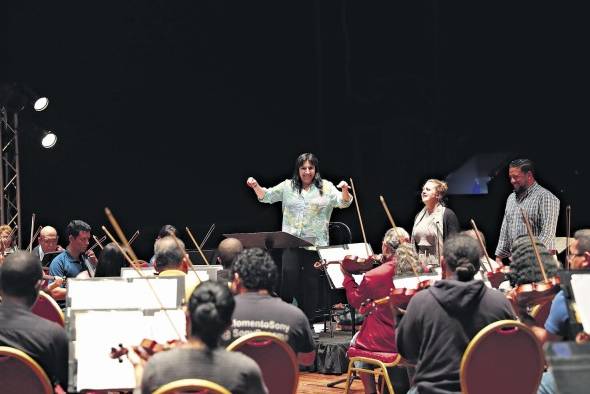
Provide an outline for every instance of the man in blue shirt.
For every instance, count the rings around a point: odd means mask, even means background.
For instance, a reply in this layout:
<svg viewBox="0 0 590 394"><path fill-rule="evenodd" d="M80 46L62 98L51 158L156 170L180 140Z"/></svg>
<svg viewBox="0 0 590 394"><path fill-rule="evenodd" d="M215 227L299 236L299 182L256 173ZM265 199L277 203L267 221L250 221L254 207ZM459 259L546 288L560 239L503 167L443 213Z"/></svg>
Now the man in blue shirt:
<svg viewBox="0 0 590 394"><path fill-rule="evenodd" d="M89 245L91 226L80 220L72 220L68 225L66 229L66 235L69 241L68 245L64 251L54 258L50 265L49 272L50 276L55 276L69 278L74 278L84 271L88 271L88 262L95 266L98 260L92 251L85 253ZM61 287L57 287L51 291L52 297L57 300L63 307L67 289L66 291L65 284Z"/></svg>
<svg viewBox="0 0 590 394"><path fill-rule="evenodd" d="M568 308L563 290L561 290L553 299L549 315L545 323L544 328L536 327L531 327L541 342L553 341L574 340L568 336L569 319ZM590 230L578 230L574 236L574 242L570 245L569 264L571 270L590 269ZM538 394L551 394L557 392L554 379L550 370L543 375Z"/></svg>

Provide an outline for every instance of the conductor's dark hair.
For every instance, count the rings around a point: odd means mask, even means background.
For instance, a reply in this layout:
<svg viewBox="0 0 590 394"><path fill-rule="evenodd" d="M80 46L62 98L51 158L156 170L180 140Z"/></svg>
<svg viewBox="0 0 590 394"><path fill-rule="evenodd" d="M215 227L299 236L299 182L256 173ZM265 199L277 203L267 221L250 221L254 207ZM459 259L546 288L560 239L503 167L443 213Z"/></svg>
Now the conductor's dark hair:
<svg viewBox="0 0 590 394"><path fill-rule="evenodd" d="M278 273L276 265L269 253L259 248L253 248L245 250L238 254L232 265L232 278L237 273L243 286L248 290L267 290L272 293L278 276Z"/></svg>
<svg viewBox="0 0 590 394"><path fill-rule="evenodd" d="M84 231L89 232L91 231L91 226L85 222L81 220L73 220L67 225L66 230L66 237L73 236L74 238L78 236L80 232Z"/></svg>
<svg viewBox="0 0 590 394"><path fill-rule="evenodd" d="M222 334L231 324L231 320L235 305L235 300L226 283L211 281L205 281L196 287L191 296L189 302L189 310L191 322L191 335L202 340L208 348L212 349L218 346L219 340Z"/></svg>
<svg viewBox="0 0 590 394"><path fill-rule="evenodd" d="M527 159L516 159L512 161L511 161L509 165L509 168L519 168L522 172L526 173L531 172L534 177L535 175L535 171L534 164L531 160Z"/></svg>
<svg viewBox="0 0 590 394"><path fill-rule="evenodd" d="M455 272L458 280L464 282L472 280L475 274L480 268L480 255L481 257L480 246L476 240L466 235L457 234L450 237L444 242L443 251L444 258L446 263L452 272Z"/></svg>
<svg viewBox="0 0 590 394"><path fill-rule="evenodd" d="M510 271L507 276L512 286L543 281L543 276L536 258L532 244L528 235L524 235L515 239L511 249L512 261L510 265ZM547 277L554 277L558 269L558 265L553 257L539 240L535 238L535 243L542 261Z"/></svg>
<svg viewBox="0 0 590 394"><path fill-rule="evenodd" d="M157 238L163 238L170 235L170 233L174 233L174 236L178 237L178 232L176 228L172 225L167 224L163 226L162 227L158 233Z"/></svg>
<svg viewBox="0 0 590 394"><path fill-rule="evenodd" d="M303 153L296 159L295 166L293 174L291 181L292 187L297 190L300 195L302 190L303 185L299 175L299 168L308 160L315 168L315 174L314 178L312 182L319 190L321 195L323 195L322 184L322 179L319 170L319 162L317 157L312 153Z"/></svg>
<svg viewBox="0 0 590 394"><path fill-rule="evenodd" d="M111 242L105 246L100 255L96 268L95 277L119 277L121 273L121 269L127 265L124 256L115 243Z"/></svg>
<svg viewBox="0 0 590 394"><path fill-rule="evenodd" d="M32 306L37 297L38 291L36 288L37 282L42 279L42 269L39 259L30 253L22 251L18 251L7 256L0 268L0 289L2 293L8 296L12 296L26 299L28 305Z"/></svg>

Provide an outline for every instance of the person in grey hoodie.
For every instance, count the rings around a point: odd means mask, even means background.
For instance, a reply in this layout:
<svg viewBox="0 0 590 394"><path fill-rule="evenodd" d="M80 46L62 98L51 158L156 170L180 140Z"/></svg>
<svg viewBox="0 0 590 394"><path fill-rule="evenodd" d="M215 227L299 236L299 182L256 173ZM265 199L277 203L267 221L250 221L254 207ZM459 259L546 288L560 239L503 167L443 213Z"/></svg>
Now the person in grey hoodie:
<svg viewBox="0 0 590 394"><path fill-rule="evenodd" d="M476 240L465 235L456 235L446 241L443 248L444 264L447 278L437 282L429 288L416 294L410 302L398 327L397 336L397 345L399 353L407 360L417 365L412 388L407 394L424 393L461 393L459 372L462 355L470 341L479 331L491 323L506 319L515 319L515 314L505 295L494 289L487 288L483 282L473 279L480 266L480 249Z"/></svg>

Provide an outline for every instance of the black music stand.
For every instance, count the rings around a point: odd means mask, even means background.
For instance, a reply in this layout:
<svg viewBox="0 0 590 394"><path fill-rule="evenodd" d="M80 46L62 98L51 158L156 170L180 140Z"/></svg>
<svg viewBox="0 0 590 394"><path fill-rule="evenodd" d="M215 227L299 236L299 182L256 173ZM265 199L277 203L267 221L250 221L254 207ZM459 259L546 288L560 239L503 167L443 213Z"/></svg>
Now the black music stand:
<svg viewBox="0 0 590 394"><path fill-rule="evenodd" d="M313 243L293 235L282 231L276 231L274 232L242 233L223 234L224 237L238 239L242 244L244 248L248 248L259 247L267 250L276 249L297 248L302 247L313 246Z"/></svg>

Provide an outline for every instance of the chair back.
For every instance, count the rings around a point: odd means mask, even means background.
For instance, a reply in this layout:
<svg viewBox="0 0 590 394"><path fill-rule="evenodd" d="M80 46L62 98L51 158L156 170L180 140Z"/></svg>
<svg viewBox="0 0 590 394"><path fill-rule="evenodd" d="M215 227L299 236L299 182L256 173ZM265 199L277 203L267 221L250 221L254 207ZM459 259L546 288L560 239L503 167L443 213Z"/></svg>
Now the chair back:
<svg viewBox="0 0 590 394"><path fill-rule="evenodd" d="M22 351L11 347L0 346L0 391L4 394L49 394L53 393L53 387L48 377L45 372L38 363Z"/></svg>
<svg viewBox="0 0 590 394"><path fill-rule="evenodd" d="M259 332L246 335L237 339L227 347L227 351L238 351L245 354L257 362L262 372L263 378L270 394L286 394L291 393L295 394L297 389L299 376L299 367L296 355L289 345L279 337L274 334L266 332Z"/></svg>
<svg viewBox="0 0 590 394"><path fill-rule="evenodd" d="M44 292L40 291L37 299L35 303L32 308L32 312L37 315L46 319L54 322L58 324L63 327L65 326L64 314L59 306L54 299Z"/></svg>
<svg viewBox="0 0 590 394"><path fill-rule="evenodd" d="M539 385L544 368L544 355L540 344L532 330L520 322L509 320L503 320L491 324L482 329L471 341L463 355L460 368L460 377L462 393L480 394L503 393L512 393L531 394L536 393Z"/></svg>
<svg viewBox="0 0 590 394"><path fill-rule="evenodd" d="M184 379L180 380L174 381L162 386L153 392L153 394L178 394L182 393L201 394L231 394L230 391L218 384L204 379Z"/></svg>

